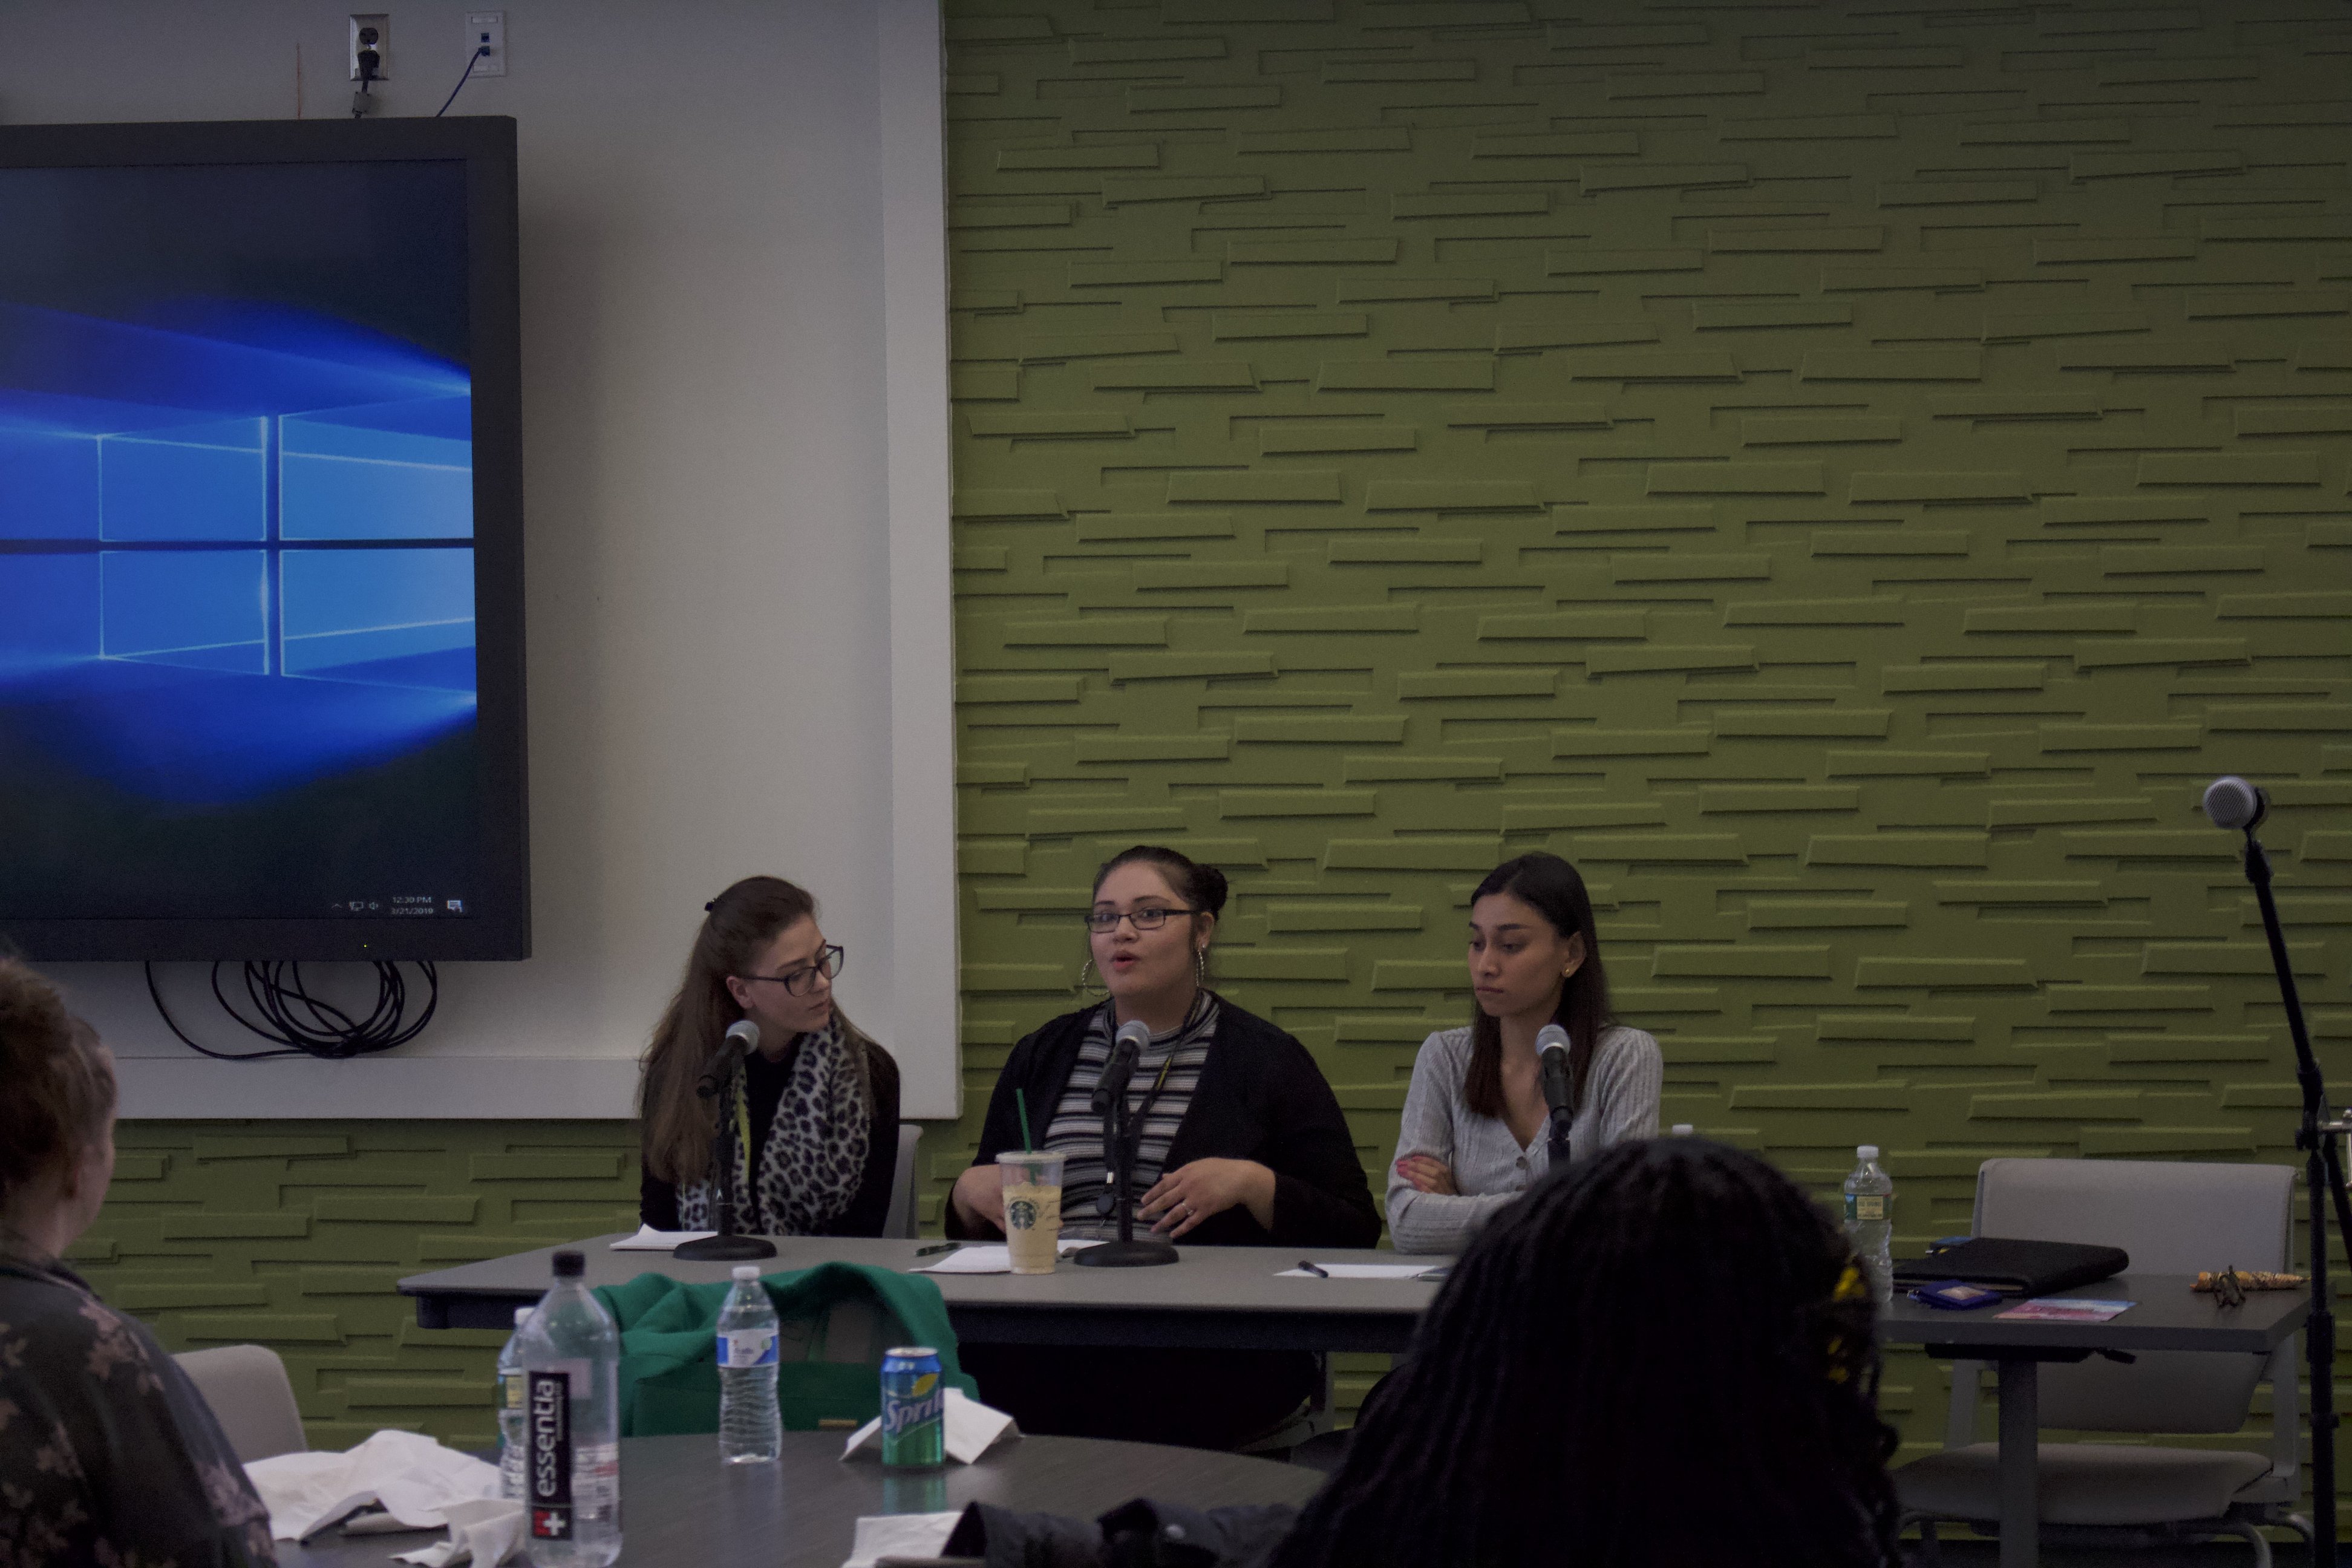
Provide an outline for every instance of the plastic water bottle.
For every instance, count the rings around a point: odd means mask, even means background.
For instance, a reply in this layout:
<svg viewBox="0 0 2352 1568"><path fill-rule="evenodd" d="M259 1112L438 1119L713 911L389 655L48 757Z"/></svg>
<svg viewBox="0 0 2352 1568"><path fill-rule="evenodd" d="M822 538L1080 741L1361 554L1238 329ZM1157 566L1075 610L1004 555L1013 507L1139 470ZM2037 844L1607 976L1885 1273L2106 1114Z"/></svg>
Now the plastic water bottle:
<svg viewBox="0 0 2352 1568"><path fill-rule="evenodd" d="M759 1280L757 1266L744 1264L732 1268L733 1284L717 1321L716 1352L720 1384L719 1439L722 1459L730 1464L772 1462L780 1457L782 1431L777 1386L779 1321L772 1300Z"/></svg>
<svg viewBox="0 0 2352 1568"><path fill-rule="evenodd" d="M526 1551L537 1568L606 1568L622 1550L618 1448L618 1333L613 1319L584 1284L583 1254L566 1249L553 1255L554 1283L516 1336L515 1355L524 1386Z"/></svg>
<svg viewBox="0 0 2352 1568"><path fill-rule="evenodd" d="M1856 1147L1857 1165L1843 1181L1844 1231L1867 1272L1877 1303L1883 1308L1891 1301L1893 1261L1891 1256L1892 1212L1895 1186L1891 1177L1878 1165L1879 1147L1866 1144Z"/></svg>
<svg viewBox="0 0 2352 1568"><path fill-rule="evenodd" d="M526 1386L519 1356L519 1341L533 1309L523 1307L514 1310L514 1331L501 1350L497 1361L497 1412L499 1432L500 1496L512 1500L523 1498L527 1451Z"/></svg>

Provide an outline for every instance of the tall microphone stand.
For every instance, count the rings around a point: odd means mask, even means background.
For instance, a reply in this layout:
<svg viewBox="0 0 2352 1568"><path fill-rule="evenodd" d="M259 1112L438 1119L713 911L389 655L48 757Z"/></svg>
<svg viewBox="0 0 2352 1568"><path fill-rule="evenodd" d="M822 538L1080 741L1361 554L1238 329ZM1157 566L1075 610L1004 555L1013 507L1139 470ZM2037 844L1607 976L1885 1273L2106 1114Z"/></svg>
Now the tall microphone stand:
<svg viewBox="0 0 2352 1568"><path fill-rule="evenodd" d="M735 1227L740 1211L737 1186L738 1152L735 1118L729 1114L729 1089L744 1069L742 1051L731 1048L716 1072L706 1072L698 1086L698 1095L716 1103L719 1125L716 1149L719 1158L719 1176L713 1216L717 1234L678 1245L672 1255L680 1260L734 1261L774 1258L776 1247L766 1238L736 1234Z"/></svg>
<svg viewBox="0 0 2352 1568"><path fill-rule="evenodd" d="M1134 1234L1134 1204L1130 1179L1141 1132L1140 1126L1131 1126L1124 1085L1111 1097L1104 1110L1104 1139L1108 1179L1115 1183L1118 1238L1075 1252L1072 1263L1093 1267L1147 1267L1177 1263L1179 1251L1170 1243L1155 1238L1138 1239Z"/></svg>
<svg viewBox="0 0 2352 1568"><path fill-rule="evenodd" d="M2314 1532L2313 1563L2334 1568L2337 1561L2338 1524L2336 1483L2336 1426L2333 1394L2336 1352L2336 1323L2327 1273L2326 1198L2332 1197L2340 1235L2352 1239L2352 1197L2348 1197L2340 1141L2352 1128L2352 1121L2329 1116L2325 1081L2312 1048L2272 888L2271 866L2254 830L2261 817L2245 825L2244 872L2255 893L2295 1050L2303 1106L2295 1146L2305 1153L2309 1213L2311 1309L2306 1331L2311 1409Z"/></svg>

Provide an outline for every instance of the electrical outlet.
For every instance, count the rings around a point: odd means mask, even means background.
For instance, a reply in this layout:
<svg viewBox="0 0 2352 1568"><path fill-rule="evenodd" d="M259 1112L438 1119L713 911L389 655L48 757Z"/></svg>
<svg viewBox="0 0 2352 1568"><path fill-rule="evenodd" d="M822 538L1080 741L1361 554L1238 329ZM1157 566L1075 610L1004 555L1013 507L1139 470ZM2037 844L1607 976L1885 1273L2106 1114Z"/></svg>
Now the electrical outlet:
<svg viewBox="0 0 2352 1568"><path fill-rule="evenodd" d="M349 64L350 79L356 81L362 79L361 54L363 49L373 48L379 58L371 75L373 81L388 81L390 74L389 14L350 14L349 20L350 39Z"/></svg>
<svg viewBox="0 0 2352 1568"><path fill-rule="evenodd" d="M501 11L467 13L465 47L469 58L478 48L488 51L473 59L470 75L474 77L502 77L507 74L507 56L505 34L505 13Z"/></svg>

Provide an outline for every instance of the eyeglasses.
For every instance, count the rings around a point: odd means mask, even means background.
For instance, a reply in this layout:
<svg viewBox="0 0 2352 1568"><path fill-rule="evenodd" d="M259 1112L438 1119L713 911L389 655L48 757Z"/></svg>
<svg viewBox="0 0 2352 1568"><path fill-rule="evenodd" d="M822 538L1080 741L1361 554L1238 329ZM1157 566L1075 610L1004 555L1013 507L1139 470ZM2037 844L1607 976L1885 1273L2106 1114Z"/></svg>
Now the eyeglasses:
<svg viewBox="0 0 2352 1568"><path fill-rule="evenodd" d="M749 982L764 982L781 984L791 995L807 994L819 974L829 980L840 973L844 965L845 951L840 945L829 944L821 949L814 962L784 974L775 975L746 975L739 977Z"/></svg>
<svg viewBox="0 0 2352 1568"><path fill-rule="evenodd" d="M1083 918L1088 931L1099 934L1114 931L1122 919L1129 921L1138 932L1160 930L1171 916L1198 914L1200 910L1184 908L1148 907L1126 912L1100 910L1088 910Z"/></svg>

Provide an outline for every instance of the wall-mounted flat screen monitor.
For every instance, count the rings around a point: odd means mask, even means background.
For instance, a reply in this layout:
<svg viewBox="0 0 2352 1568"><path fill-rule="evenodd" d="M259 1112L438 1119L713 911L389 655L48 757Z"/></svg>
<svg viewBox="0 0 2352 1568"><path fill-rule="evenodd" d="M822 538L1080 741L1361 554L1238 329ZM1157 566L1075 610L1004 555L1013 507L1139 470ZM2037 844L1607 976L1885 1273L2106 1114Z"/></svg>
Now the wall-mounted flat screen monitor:
<svg viewBox="0 0 2352 1568"><path fill-rule="evenodd" d="M523 957L528 952L515 137L510 119L0 127L0 946L39 959L482 959Z"/></svg>

